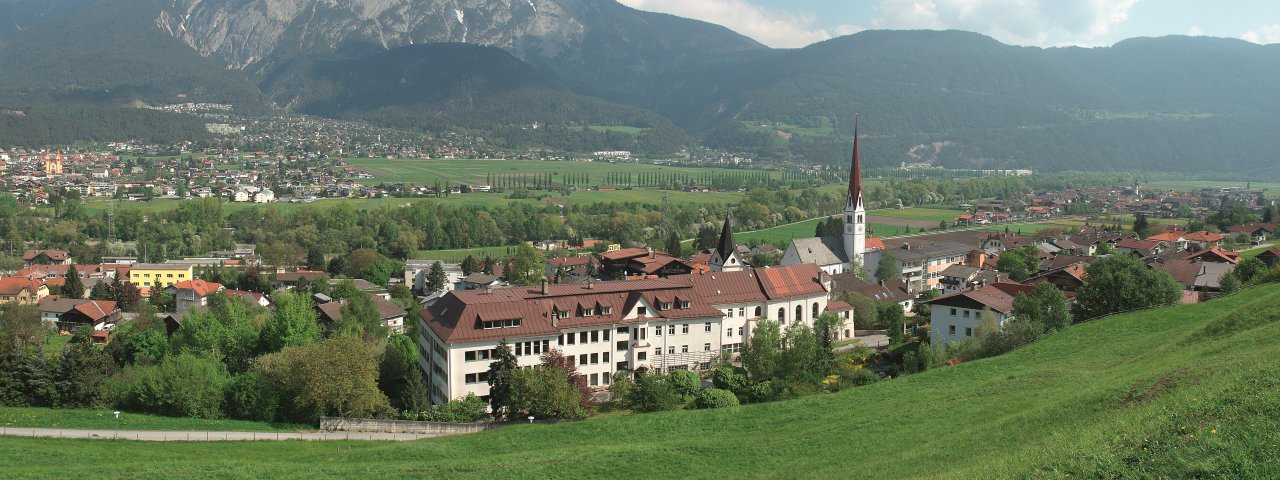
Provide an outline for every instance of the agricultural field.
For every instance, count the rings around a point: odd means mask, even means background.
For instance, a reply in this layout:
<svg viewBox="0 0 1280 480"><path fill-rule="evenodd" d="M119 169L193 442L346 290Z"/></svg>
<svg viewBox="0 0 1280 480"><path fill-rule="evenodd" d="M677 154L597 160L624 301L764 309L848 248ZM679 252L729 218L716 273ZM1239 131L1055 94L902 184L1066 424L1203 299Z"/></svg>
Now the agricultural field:
<svg viewBox="0 0 1280 480"><path fill-rule="evenodd" d="M709 410L620 415L553 425L516 425L482 433L411 442L278 442L152 443L111 440L0 438L6 478L354 478L610 478L620 476L640 478L999 478L1280 478L1280 464L1273 460L1280 433L1280 365L1280 345L1272 340L1280 334L1280 285L1265 285L1211 302L1130 313L1080 324L1004 355L924 372L832 394L818 394L793 400ZM911 399L911 415L902 415L902 399Z"/></svg>
<svg viewBox="0 0 1280 480"><path fill-rule="evenodd" d="M1224 187L1251 188L1257 190L1264 190L1267 197L1280 197L1280 183L1274 182L1221 181L1181 180L1175 181L1155 181L1141 185L1145 189L1170 190L1188 192L1203 188Z"/></svg>
<svg viewBox="0 0 1280 480"><path fill-rule="evenodd" d="M438 260L447 263L460 263L468 256L472 256L478 259L487 257L498 258L505 258L514 254L517 246L493 246L489 247L480 247L464 249L440 250L420 250L411 258L425 260Z"/></svg>
<svg viewBox="0 0 1280 480"><path fill-rule="evenodd" d="M639 163L584 162L541 160L462 159L396 159L374 158L347 158L347 164L370 172L375 177L359 180L365 184L393 183L398 182L425 185L448 182L475 185L489 182L489 174L552 174L552 182L560 182L562 175L572 173L576 174L587 173L591 185L606 184L606 174L647 174L670 173L694 176L709 174L735 175L742 174L760 174L762 170L755 170L701 167L678 167ZM776 179L781 172L769 172Z"/></svg>
<svg viewBox="0 0 1280 480"><path fill-rule="evenodd" d="M623 133L631 135L638 135L650 130L651 129L638 127L621 125L592 125L587 127L593 131L604 132L612 132Z"/></svg>

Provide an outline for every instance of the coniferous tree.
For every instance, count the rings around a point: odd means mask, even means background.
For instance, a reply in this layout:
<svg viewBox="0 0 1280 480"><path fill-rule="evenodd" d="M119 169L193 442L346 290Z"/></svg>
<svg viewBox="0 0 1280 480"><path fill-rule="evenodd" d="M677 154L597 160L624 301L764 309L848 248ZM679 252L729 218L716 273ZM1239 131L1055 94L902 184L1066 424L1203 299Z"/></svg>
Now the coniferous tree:
<svg viewBox="0 0 1280 480"><path fill-rule="evenodd" d="M502 338L495 350L495 360L490 364L488 372L488 383L490 387L490 408L495 418L507 418L511 413L509 409L511 398L511 377L518 368L518 363L506 340Z"/></svg>
<svg viewBox="0 0 1280 480"><path fill-rule="evenodd" d="M73 261L68 267L62 292L64 297L74 299L80 299L84 297L84 285L75 263Z"/></svg>

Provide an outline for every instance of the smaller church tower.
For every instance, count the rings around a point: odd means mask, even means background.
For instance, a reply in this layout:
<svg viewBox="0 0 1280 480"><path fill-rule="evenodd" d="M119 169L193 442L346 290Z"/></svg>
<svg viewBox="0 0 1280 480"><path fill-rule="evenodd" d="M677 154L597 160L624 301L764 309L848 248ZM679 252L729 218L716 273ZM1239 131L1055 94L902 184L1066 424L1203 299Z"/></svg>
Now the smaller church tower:
<svg viewBox="0 0 1280 480"><path fill-rule="evenodd" d="M866 240L866 214L861 190L860 163L857 117L855 117L855 138L850 173L849 187L846 204L844 211L844 227L843 238L844 250L851 263L855 260L865 266L864 260Z"/></svg>
<svg viewBox="0 0 1280 480"><path fill-rule="evenodd" d="M743 259L737 249L737 245L733 237L732 222L732 216L730 212L725 220L718 244L710 259L709 264L712 271L734 272L741 271L744 267Z"/></svg>

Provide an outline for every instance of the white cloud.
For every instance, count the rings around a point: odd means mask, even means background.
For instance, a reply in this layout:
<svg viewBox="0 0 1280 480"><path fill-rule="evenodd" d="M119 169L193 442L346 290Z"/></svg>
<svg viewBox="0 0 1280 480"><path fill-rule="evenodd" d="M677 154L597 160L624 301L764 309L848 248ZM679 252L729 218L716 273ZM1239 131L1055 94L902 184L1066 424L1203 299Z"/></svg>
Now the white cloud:
<svg viewBox="0 0 1280 480"><path fill-rule="evenodd" d="M1189 36L1204 36L1205 34L1201 27L1197 25L1193 25L1188 29L1187 34Z"/></svg>
<svg viewBox="0 0 1280 480"><path fill-rule="evenodd" d="M787 48L804 46L832 38L833 34L825 29L813 27L815 19L812 15L799 15L771 10L750 4L745 0L619 0L622 4L641 10L667 13L722 25L772 47ZM851 25L842 25L833 29L836 36L854 33L864 28Z"/></svg>
<svg viewBox="0 0 1280 480"><path fill-rule="evenodd" d="M1241 34L1241 38L1247 41L1258 44L1269 44L1280 43L1280 24L1263 25L1255 30L1249 30Z"/></svg>
<svg viewBox="0 0 1280 480"><path fill-rule="evenodd" d="M1005 42L1038 45L1061 44L1093 44L1100 37L1109 33L1116 26L1128 20L1130 10L1138 0L1096 0L1074 1L1052 0L882 0L877 9L877 16L872 22L873 27L897 29L957 29L979 32Z"/></svg>

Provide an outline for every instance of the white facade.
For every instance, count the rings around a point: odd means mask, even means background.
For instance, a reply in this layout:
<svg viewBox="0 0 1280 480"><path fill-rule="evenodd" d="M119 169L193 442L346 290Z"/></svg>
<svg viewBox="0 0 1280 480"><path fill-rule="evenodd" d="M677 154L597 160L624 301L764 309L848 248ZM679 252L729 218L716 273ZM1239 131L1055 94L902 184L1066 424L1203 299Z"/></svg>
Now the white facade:
<svg viewBox="0 0 1280 480"><path fill-rule="evenodd" d="M932 305L931 310L930 344L944 346L949 343L977 337L978 327L981 321L982 309L965 308L953 306L939 305ZM998 326L1002 327L1010 317L1001 312L991 311L995 318Z"/></svg>
<svg viewBox="0 0 1280 480"><path fill-rule="evenodd" d="M723 350L735 355L745 347L756 322L761 318L780 321L782 330L799 321L811 326L814 319L827 309L827 292L788 299L712 305L722 313L718 316L673 319L651 317L656 307L642 298L616 323L577 328L565 328L558 334L507 338L520 367L540 365L540 355L550 349L558 349L567 357L572 357L591 387L608 387L613 374L625 370L669 371L676 369L705 369ZM486 398L489 391L486 374L499 340L448 343L442 340L426 323L419 319L420 366L427 375L432 402L437 404L471 394ZM839 329L841 338L852 338L852 319L849 311L839 313L844 322Z"/></svg>

